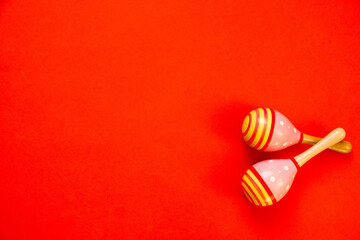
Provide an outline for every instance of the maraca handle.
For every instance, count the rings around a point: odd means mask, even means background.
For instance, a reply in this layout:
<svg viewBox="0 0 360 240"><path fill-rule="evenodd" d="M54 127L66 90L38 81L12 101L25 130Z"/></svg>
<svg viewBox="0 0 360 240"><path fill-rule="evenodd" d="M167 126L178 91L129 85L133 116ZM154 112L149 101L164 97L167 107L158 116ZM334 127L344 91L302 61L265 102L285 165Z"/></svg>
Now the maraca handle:
<svg viewBox="0 0 360 240"><path fill-rule="evenodd" d="M352 149L352 146L350 142L346 141L342 141L330 147L329 148L329 149L342 153L350 153ZM302 143L305 144L309 144L313 145L320 141L322 139L317 137L316 137L305 134L303 134L303 138Z"/></svg>
<svg viewBox="0 0 360 240"><path fill-rule="evenodd" d="M344 139L346 134L343 128L337 128L331 132L317 143L313 146L304 152L300 154L293 158L298 162L298 163L300 167L313 157L331 146L335 144L336 144Z"/></svg>

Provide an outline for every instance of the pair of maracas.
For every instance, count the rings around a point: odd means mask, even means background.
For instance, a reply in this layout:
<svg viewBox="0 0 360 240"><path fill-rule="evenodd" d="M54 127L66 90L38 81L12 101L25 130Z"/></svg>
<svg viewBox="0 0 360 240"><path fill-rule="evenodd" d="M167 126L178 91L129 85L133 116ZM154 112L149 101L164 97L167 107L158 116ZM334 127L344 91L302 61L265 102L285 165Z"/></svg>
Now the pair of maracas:
<svg viewBox="0 0 360 240"><path fill-rule="evenodd" d="M300 167L317 154L328 148L335 151L343 153L349 153L352 148L351 144L346 141L342 141L347 133L341 128L335 129L322 139L302 133L282 114L275 110L267 108L259 108L252 111L245 117L242 127L242 132L245 142L255 149L267 152L272 152L281 150L296 144L304 143L315 145L304 152L294 157L287 159L271 159L262 161L255 164L244 173L242 180L242 185L246 198L251 202L258 206L269 206L277 202L283 198L289 190Z"/></svg>

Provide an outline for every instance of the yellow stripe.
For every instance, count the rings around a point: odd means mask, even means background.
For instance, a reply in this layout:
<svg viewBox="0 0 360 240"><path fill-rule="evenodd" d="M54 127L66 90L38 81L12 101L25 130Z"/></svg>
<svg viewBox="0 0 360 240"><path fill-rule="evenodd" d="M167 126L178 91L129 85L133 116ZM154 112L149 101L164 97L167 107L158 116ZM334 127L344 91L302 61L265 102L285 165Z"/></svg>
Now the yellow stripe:
<svg viewBox="0 0 360 240"><path fill-rule="evenodd" d="M243 134L246 130L249 124L249 119L250 121L249 116L246 116L246 117L243 122L242 128L242 132Z"/></svg>
<svg viewBox="0 0 360 240"><path fill-rule="evenodd" d="M259 111L260 115L258 119L255 119L259 121L259 126L257 130L256 135L253 142L252 142L250 146L253 147L257 144L260 139L260 138L262 134L265 123L264 115L264 111L263 108L259 108Z"/></svg>
<svg viewBox="0 0 360 240"><path fill-rule="evenodd" d="M259 205L258 201L256 199L248 188L243 182L242 185L245 190L251 198L256 205Z"/></svg>
<svg viewBox="0 0 360 240"><path fill-rule="evenodd" d="M244 191L244 194L247 199L251 202L252 202L252 201L248 195L246 191Z"/></svg>
<svg viewBox="0 0 360 240"><path fill-rule="evenodd" d="M268 117L266 130L263 140L258 149L261 149L266 143L269 137L272 123L273 117L270 109L268 108L266 108L267 114Z"/></svg>
<svg viewBox="0 0 360 240"><path fill-rule="evenodd" d="M249 175L255 182L260 189L261 191L265 197L265 202L266 202L270 205L274 204L273 203L271 199L271 198L266 191L263 186L253 173L249 170L248 169L246 173L249 174Z"/></svg>
<svg viewBox="0 0 360 240"><path fill-rule="evenodd" d="M254 110L250 112L250 116L251 114L250 118L251 122L250 128L246 136L244 137L245 141L248 141L253 133L255 128L256 118L256 111Z"/></svg>
<svg viewBox="0 0 360 240"><path fill-rule="evenodd" d="M260 194L259 195L258 191L253 185L247 177L245 174L243 177L243 179L253 191L260 201L262 206L266 206L266 204L264 200Z"/></svg>

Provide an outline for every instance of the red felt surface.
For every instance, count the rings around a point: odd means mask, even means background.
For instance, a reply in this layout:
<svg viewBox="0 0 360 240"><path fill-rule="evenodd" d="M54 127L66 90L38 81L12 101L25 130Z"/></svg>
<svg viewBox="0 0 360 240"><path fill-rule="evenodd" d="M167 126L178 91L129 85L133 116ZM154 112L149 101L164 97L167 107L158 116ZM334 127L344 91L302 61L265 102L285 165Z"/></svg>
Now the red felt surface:
<svg viewBox="0 0 360 240"><path fill-rule="evenodd" d="M0 5L0 239L20 239L358 239L360 232L359 188L360 164L358 152L360 127L359 86L360 66L360 5L358 1L87 1L34 1L4 0ZM322 153L302 168L287 196L275 206L267 208L252 207L240 190L241 175L251 164L266 158L292 157L308 147L298 146L276 153L260 153L248 148L241 138L241 122L247 112L257 107L271 107L283 113L303 132L323 137L335 127L344 127L354 148L351 154L345 155L329 151Z"/></svg>

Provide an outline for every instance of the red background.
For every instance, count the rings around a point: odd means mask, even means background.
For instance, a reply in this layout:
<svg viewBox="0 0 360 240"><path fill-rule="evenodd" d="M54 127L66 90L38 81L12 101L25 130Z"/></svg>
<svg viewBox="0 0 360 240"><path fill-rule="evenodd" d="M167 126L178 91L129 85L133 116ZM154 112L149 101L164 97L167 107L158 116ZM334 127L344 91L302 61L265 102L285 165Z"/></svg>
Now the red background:
<svg viewBox="0 0 360 240"><path fill-rule="evenodd" d="M359 187L360 165L357 154L360 128L359 86L360 66L360 5L358 1L234 1L28 1L10 0L0 2L0 134L0 239L315 239L358 239L360 231ZM252 164L262 159L294 156L308 147L298 146L276 153L260 153L247 147L241 138L241 121L249 111L258 107L271 107L283 113L303 132L323 137L336 127L344 127L354 148L352 153L347 155L326 151L308 163L298 175L288 195L276 206L265 208L254 207L246 200L240 189L241 174Z"/></svg>

